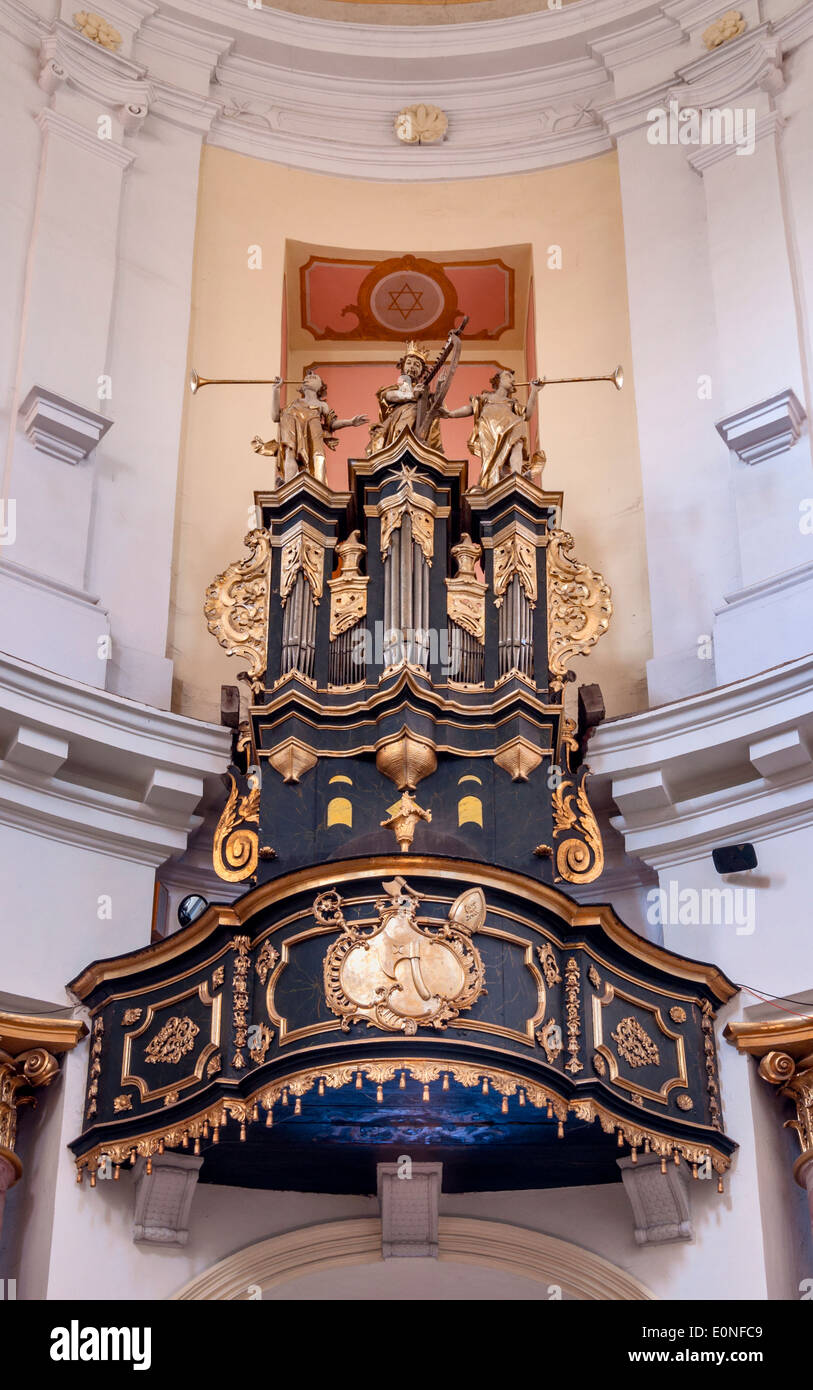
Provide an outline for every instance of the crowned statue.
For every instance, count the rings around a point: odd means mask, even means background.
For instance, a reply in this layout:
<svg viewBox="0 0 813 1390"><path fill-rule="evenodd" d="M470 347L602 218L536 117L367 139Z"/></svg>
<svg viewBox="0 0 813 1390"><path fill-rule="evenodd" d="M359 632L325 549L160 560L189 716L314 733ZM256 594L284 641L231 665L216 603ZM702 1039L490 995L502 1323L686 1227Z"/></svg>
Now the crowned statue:
<svg viewBox="0 0 813 1390"><path fill-rule="evenodd" d="M473 417L473 428L468 443L469 451L481 460L481 472L477 487L488 490L510 474L522 474L538 482L546 459L542 450L530 454L529 423L535 409L538 393L544 383L539 380L531 381L527 403L523 407L516 399L515 372L503 368L491 378L491 390L472 397L467 404L452 410L440 407L439 416L449 419Z"/></svg>
<svg viewBox="0 0 813 1390"><path fill-rule="evenodd" d="M311 370L300 384L298 398L280 410L280 389L283 383L281 377L274 378L271 411L272 422L279 424L279 440L263 441L258 435L251 441L254 452L277 458L277 484L288 481L304 470L326 486L326 448L335 449L338 443L336 431L367 423L368 416L361 414L345 420L339 419L326 400L327 387L319 375Z"/></svg>
<svg viewBox="0 0 813 1390"><path fill-rule="evenodd" d="M395 385L384 387L377 392L379 404L379 421L372 426L366 452L368 457L388 447L407 428L419 439L438 451L443 451L439 420L443 410L443 404L459 360L461 348L461 335L468 321L467 315L458 326L449 333L445 346L434 362L428 351L411 340L398 364L399 377Z"/></svg>

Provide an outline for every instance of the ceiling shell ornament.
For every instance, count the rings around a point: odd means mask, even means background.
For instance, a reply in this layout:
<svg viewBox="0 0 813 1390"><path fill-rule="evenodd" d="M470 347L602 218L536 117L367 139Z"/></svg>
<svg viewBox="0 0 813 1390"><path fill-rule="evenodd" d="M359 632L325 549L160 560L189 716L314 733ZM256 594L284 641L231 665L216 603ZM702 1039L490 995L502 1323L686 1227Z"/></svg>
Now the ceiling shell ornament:
<svg viewBox="0 0 813 1390"><path fill-rule="evenodd" d="M396 136L403 144L435 144L445 139L448 132L448 118L442 109L434 105L421 103L404 108L396 116L394 126Z"/></svg>

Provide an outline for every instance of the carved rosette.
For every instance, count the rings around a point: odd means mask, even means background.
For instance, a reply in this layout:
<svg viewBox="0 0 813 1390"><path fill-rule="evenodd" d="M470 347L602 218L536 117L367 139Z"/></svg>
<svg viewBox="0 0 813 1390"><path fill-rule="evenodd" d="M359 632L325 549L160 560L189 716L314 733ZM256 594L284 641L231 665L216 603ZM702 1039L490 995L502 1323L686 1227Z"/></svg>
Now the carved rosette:
<svg viewBox="0 0 813 1390"><path fill-rule="evenodd" d="M258 774L251 771L246 779L249 791L241 796L235 777L230 773L231 790L214 834L213 847L213 866L219 877L228 882L240 882L250 877L256 871L259 855L258 832L250 827L259 824L260 791Z"/></svg>
<svg viewBox="0 0 813 1390"><path fill-rule="evenodd" d="M602 576L564 553L571 550L574 543L572 535L562 530L553 530L550 535L547 553L548 624L550 683L551 691L560 691L568 677L568 662L575 656L587 654L607 629L613 610L610 588Z"/></svg>
<svg viewBox="0 0 813 1390"><path fill-rule="evenodd" d="M328 1006L341 1021L342 1031L348 1031L352 1023L363 1021L386 1032L401 1032L413 1037L421 1025L441 1030L474 1004L484 990L485 967L470 937L484 924L486 907L482 889L468 889L452 904L446 923L440 926L425 926L416 918L420 898L400 876L383 884L386 896L377 900L378 922L372 930L344 921L338 894L320 895L314 905L314 914L344 929L336 941L328 949L324 963L324 987Z"/></svg>
<svg viewBox="0 0 813 1390"><path fill-rule="evenodd" d="M268 530L256 529L247 534L244 543L251 552L250 558L231 564L207 588L204 610L208 628L230 655L244 656L248 662L247 670L238 674L247 680L255 694L261 687L261 678L266 668L271 545Z"/></svg>

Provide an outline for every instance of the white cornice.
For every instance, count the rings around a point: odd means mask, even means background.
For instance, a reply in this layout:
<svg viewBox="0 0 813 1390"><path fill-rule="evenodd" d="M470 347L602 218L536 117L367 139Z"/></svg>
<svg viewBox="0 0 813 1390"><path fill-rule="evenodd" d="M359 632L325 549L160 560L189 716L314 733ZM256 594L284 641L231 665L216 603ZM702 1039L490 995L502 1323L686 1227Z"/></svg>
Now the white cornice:
<svg viewBox="0 0 813 1390"><path fill-rule="evenodd" d="M195 811L204 791L204 779L219 776L228 762L231 735L224 729L142 705L0 654L0 824L138 863L155 866L184 851L189 834L202 823Z"/></svg>
<svg viewBox="0 0 813 1390"><path fill-rule="evenodd" d="M565 8L476 23L420 26L359 25L248 7L242 0L173 0L169 8L150 0L116 0L116 13L127 36L126 51L140 61L102 50L60 21L48 26L19 0L0 0L0 22L30 46L43 45L45 90L62 80L118 111L126 130L136 130L151 113L203 135L220 147L305 170L392 181L429 181L524 172L594 156L610 149L618 135L645 124L647 112L676 93L681 104L721 106L758 86L771 95L782 84L782 55L813 34L813 0L778 21L767 21L713 52L699 56L701 27L721 8L714 0L582 0ZM398 109L415 101L428 101L448 112L449 138L436 146L411 147L398 143L392 125ZM614 77L623 70L621 95Z"/></svg>
<svg viewBox="0 0 813 1390"><path fill-rule="evenodd" d="M602 725L590 741L590 766L597 777L610 780L625 812L612 822L625 839L627 852L658 869L688 859L730 838L765 837L785 834L813 823L813 759L809 755L813 740L813 654L798 660L684 700ZM789 753L784 759L776 752L778 744Z"/></svg>

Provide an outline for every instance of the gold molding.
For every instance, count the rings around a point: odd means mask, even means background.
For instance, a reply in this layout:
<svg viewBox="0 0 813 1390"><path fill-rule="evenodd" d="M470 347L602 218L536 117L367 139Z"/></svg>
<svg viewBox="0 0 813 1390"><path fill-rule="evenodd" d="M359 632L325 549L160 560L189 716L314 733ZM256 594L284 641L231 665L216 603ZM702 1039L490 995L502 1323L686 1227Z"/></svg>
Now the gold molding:
<svg viewBox="0 0 813 1390"><path fill-rule="evenodd" d="M609 1070L609 1080L631 1093L641 1094L658 1103L667 1104L669 1091L678 1086L688 1088L689 1082L686 1066L685 1046L684 1037L668 1028L664 1022L660 1007L605 982L604 995L594 995L592 999L593 1033L595 1051L606 1059ZM620 1076L617 1058L603 1040L603 1009L609 1005L615 997L651 1013L661 1033L676 1044L676 1057L679 1075L669 1078L658 1091L644 1087L637 1078L633 1083Z"/></svg>
<svg viewBox="0 0 813 1390"><path fill-rule="evenodd" d="M59 1071L61 1056L74 1049L89 1030L82 1020L13 1013L4 1009L0 1013L0 1159L4 1159L15 1172L12 1184L18 1181L24 1170L15 1150L19 1106L32 1101L32 1091L50 1084Z"/></svg>
<svg viewBox="0 0 813 1390"><path fill-rule="evenodd" d="M564 1125L569 1115L588 1123L598 1121L605 1134L620 1134L620 1141L635 1150L647 1148L664 1159L678 1155L694 1166L709 1160L719 1175L730 1167L730 1157L710 1144L665 1135L647 1125L616 1114L604 1103L590 1097L564 1098L549 1081L535 1082L507 1069L472 1063L415 1056L381 1060L364 1058L326 1066L311 1066L262 1085L245 1097L221 1098L195 1115L164 1130L158 1129L132 1139L100 1142L74 1160L80 1177L86 1168L91 1172L91 1186L95 1186L95 1170L105 1157L118 1167L140 1155L148 1158L201 1137L211 1129L219 1131L230 1117L240 1124L240 1139L245 1139L250 1124L259 1122L259 1106L266 1110L266 1127L277 1104L287 1107L294 1098L292 1121L301 1111L301 1099L315 1088L320 1098L328 1091L356 1085L365 1077L377 1087L379 1101L383 1101L383 1086L397 1081L404 1072L423 1085L427 1102L431 1099L429 1087L449 1076L468 1089L494 1090L504 1098L506 1114L511 1097L536 1109L547 1109Z"/></svg>
<svg viewBox="0 0 813 1390"><path fill-rule="evenodd" d="M140 1027L134 1031L125 1033L120 1078L120 1086L136 1086L141 1103L152 1101L173 1092L185 1089L203 1079L206 1064L213 1053L217 1052L220 1046L221 1016L222 995L211 996L205 980L181 993L148 1005L146 1015ZM201 1049L191 1075L174 1080L161 1087L151 1090L148 1081L130 1072L133 1041L148 1031L157 1013L195 995L211 1010L210 1041Z"/></svg>
<svg viewBox="0 0 813 1390"><path fill-rule="evenodd" d="M567 678L568 664L573 657L587 654L607 629L613 612L610 588L603 576L564 552L572 550L574 543L572 535L562 530L550 531L547 552L547 587L549 666L552 678L550 688L555 691L561 690Z"/></svg>
<svg viewBox="0 0 813 1390"><path fill-rule="evenodd" d="M325 537L301 520L277 539L281 549L279 595L281 606L285 607L297 575L301 570L311 590L314 604L318 606L323 592Z"/></svg>
<svg viewBox="0 0 813 1390"><path fill-rule="evenodd" d="M476 861L457 860L453 863L431 855L415 855L410 858L410 874L424 874L458 887L461 879L470 879L484 888L507 889L535 907L546 909L572 929L597 927L613 942L637 960L685 980L706 986L721 1003L727 1003L739 991L717 966L679 955L637 934L619 919L609 904L578 904L554 887L514 871ZM222 924L239 929L261 911L301 891L337 886L346 880L380 879L403 871L403 860L396 853L310 866L262 883L230 905L213 904L189 927L138 951L93 962L69 984L78 999L84 999L101 981L122 978L135 969L143 968L144 954L148 950L151 965L165 962L205 939Z"/></svg>
<svg viewBox="0 0 813 1390"><path fill-rule="evenodd" d="M724 1037L742 1053L758 1058L760 1076L776 1088L780 1096L791 1101L795 1109L795 1117L784 1122L784 1127L794 1130L801 1150L793 1168L793 1175L799 1185L809 1189L803 1172L813 1160L813 1015L751 1022L746 1020L731 1022L724 1028Z"/></svg>
<svg viewBox="0 0 813 1390"><path fill-rule="evenodd" d="M230 564L207 588L204 609L208 629L230 656L235 655L247 657L248 663L246 676L255 694L261 689L261 678L266 670L270 589L271 538L267 530L259 528L249 531L243 543L251 552L249 558Z"/></svg>

